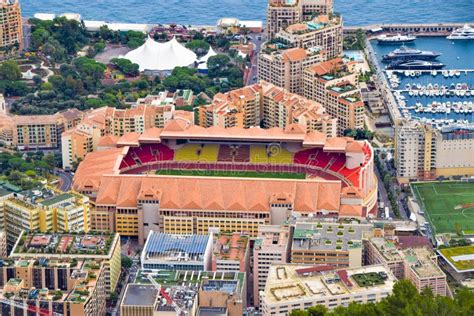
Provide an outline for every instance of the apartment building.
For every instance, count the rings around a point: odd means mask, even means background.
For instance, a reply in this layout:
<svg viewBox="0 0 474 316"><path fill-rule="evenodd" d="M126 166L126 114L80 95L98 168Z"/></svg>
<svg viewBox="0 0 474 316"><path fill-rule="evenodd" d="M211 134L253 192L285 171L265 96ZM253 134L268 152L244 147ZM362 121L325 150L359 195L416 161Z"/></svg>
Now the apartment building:
<svg viewBox="0 0 474 316"><path fill-rule="evenodd" d="M343 135L345 129L364 129L364 105L358 85L357 74L351 66L343 61L342 58L336 58L328 61L323 62L308 68L304 71L303 80L303 95L310 100L316 100L321 103L331 117L337 118L338 122L338 135Z"/></svg>
<svg viewBox="0 0 474 316"><path fill-rule="evenodd" d="M283 50L272 48L273 45L267 44L264 49L263 48L259 55L258 68L258 79L268 82L296 94L302 95L303 89L303 71L307 68L321 62L325 59L324 53L318 48L310 48L306 49L297 47Z"/></svg>
<svg viewBox="0 0 474 316"><path fill-rule="evenodd" d="M336 132L337 121L327 114L323 106L316 101L312 101L262 80L260 83L234 90L224 94L219 94L215 96L213 101L210 105L204 106L199 108L199 118L200 126L205 127L218 126L226 128L234 127L249 128L262 125L266 129L275 127L284 128L294 123L301 124L307 132L317 131L322 133L329 137L333 137Z"/></svg>
<svg viewBox="0 0 474 316"><path fill-rule="evenodd" d="M407 247L400 243L397 237L392 237L375 237L370 239L367 244L367 259L369 264L381 264L390 269L397 279L408 279L413 283L420 293L427 286L435 293L433 294L447 296L447 285L446 276L437 263L437 256L432 250L425 246L415 247Z"/></svg>
<svg viewBox="0 0 474 316"><path fill-rule="evenodd" d="M120 314L125 316L180 315L196 316L201 315L218 315L239 316L244 315L246 307L246 274L240 272L202 271L198 272L190 270L162 270L157 274L151 274L139 269L135 283L127 284L123 298L120 303Z"/></svg>
<svg viewBox="0 0 474 316"><path fill-rule="evenodd" d="M332 266L336 268L354 268L362 266L363 250L363 240L367 239L372 233L372 225L353 223L349 224L343 223L329 223L325 222L309 223L297 222L294 227L293 238L291 248L291 263L300 264L316 265L316 264Z"/></svg>
<svg viewBox="0 0 474 316"><path fill-rule="evenodd" d="M23 48L23 33L21 11L19 0L0 0L0 56L3 56L7 51L13 52L17 52Z"/></svg>
<svg viewBox="0 0 474 316"><path fill-rule="evenodd" d="M194 123L194 113L185 111L176 111L174 103L179 99L174 98L168 99L166 91L156 96L151 95L137 100L136 106L129 109L119 109L111 107L106 107L86 112L81 122L74 128L68 130L61 134L63 168L68 169L72 169L76 163L82 160L87 153L97 150L100 146L99 141L102 136L112 136L119 137L129 133L142 133L147 129L155 127L162 128L166 122L172 119L181 119L192 124ZM181 93L179 98L189 98L190 93ZM187 104L183 100L180 104Z"/></svg>
<svg viewBox="0 0 474 316"><path fill-rule="evenodd" d="M343 52L343 26L342 17L335 15L320 15L310 20L293 24L281 30L275 35L274 44L288 47L308 49L317 48L324 52L324 60L332 59L341 56Z"/></svg>
<svg viewBox="0 0 474 316"><path fill-rule="evenodd" d="M1 315L28 315L37 316L49 314L88 316L105 315L106 311L106 275L104 265L91 260L85 261L50 261L46 259L34 260L14 260L7 259L0 269L0 285L2 289L0 296L2 302ZM16 302L10 305L6 302ZM17 307L23 305L24 309Z"/></svg>
<svg viewBox="0 0 474 316"><path fill-rule="evenodd" d="M7 244L6 235L5 231L1 230L0 231L0 257L5 258L6 258L8 254L7 249ZM1 199L1 194L0 197Z"/></svg>
<svg viewBox="0 0 474 316"><path fill-rule="evenodd" d="M85 261L94 262L94 265L104 265L105 285L107 295L115 291L121 272L121 255L120 236L116 234L97 233L89 234L65 233L58 233L22 232L18 238L12 250L9 258L13 260L32 260L36 263L41 264L41 262L54 263L58 266L61 266L60 262L68 261L72 266L76 262ZM67 276L67 272L62 272L57 274L56 280L52 271L45 274L46 282L50 282L51 286L63 281L58 280ZM40 278L39 273L36 278Z"/></svg>
<svg viewBox="0 0 474 316"><path fill-rule="evenodd" d="M34 190L18 193L14 196L10 196L3 201L3 214L8 245L12 246L16 241L22 231L38 231L45 232L49 231L60 232L85 232L89 231L90 222L89 205L89 198L83 195L71 192L67 193L57 192L52 189L45 188L40 190Z"/></svg>
<svg viewBox="0 0 474 316"><path fill-rule="evenodd" d="M396 128L395 139L395 161L397 168L397 178L400 183L407 183L411 180L431 180L439 177L462 176L474 176L474 156L471 154L474 149L474 131L469 128L461 126L455 126L440 128L436 128L418 121L410 121L401 121Z"/></svg>
<svg viewBox="0 0 474 316"><path fill-rule="evenodd" d="M261 225L258 230L258 234L254 244L253 257L253 290L254 306L259 306L260 298L259 293L264 290L269 271L273 264L283 264L289 262L290 258L291 240L290 226L268 225Z"/></svg>
<svg viewBox="0 0 474 316"><path fill-rule="evenodd" d="M275 35L282 29L284 29L288 26L302 21L309 20L316 15L323 14L331 14L333 11L333 0L270 0L267 9L267 37L269 40L274 38Z"/></svg>
<svg viewBox="0 0 474 316"><path fill-rule="evenodd" d="M233 233L219 233L214 235L214 242L212 252L211 271L217 271L247 272L249 268L250 252L250 243L249 236L241 232L235 232Z"/></svg>
<svg viewBox="0 0 474 316"><path fill-rule="evenodd" d="M321 305L331 309L341 306L348 306L351 302L362 303L377 302L391 294L396 280L391 271L382 265L365 266L358 268L341 269L333 271L327 269L327 266L304 266L289 264L278 264L271 267L268 276L264 291L260 292L261 300L261 312L262 316L279 315L287 315L294 310L305 310L312 306Z"/></svg>

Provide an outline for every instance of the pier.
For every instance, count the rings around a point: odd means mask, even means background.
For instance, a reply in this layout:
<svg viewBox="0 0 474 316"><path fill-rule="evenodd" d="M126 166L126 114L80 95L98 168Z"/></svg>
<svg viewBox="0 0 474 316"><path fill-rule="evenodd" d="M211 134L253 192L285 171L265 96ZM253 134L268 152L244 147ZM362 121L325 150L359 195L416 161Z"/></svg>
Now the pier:
<svg viewBox="0 0 474 316"><path fill-rule="evenodd" d="M468 22L464 23L447 23L425 24L378 24L363 26L358 26L344 27L344 35L354 35L360 29L366 30L366 33L378 33L376 34L385 33L408 33L421 36L446 36L456 29L461 27L466 24L474 24L474 22Z"/></svg>

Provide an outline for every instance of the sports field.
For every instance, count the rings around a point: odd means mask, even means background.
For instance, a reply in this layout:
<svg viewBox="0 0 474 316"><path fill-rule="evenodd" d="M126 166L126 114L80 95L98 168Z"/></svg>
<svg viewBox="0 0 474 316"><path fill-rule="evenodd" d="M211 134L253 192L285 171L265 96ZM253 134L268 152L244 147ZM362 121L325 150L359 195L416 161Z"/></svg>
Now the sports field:
<svg viewBox="0 0 474 316"><path fill-rule="evenodd" d="M268 178L291 179L305 179L306 174L302 173L270 172L243 171L231 171L209 170L185 170L187 169L177 170L164 169L162 170L157 170L155 174L162 175L192 176L201 176L224 177L232 177L255 178Z"/></svg>
<svg viewBox="0 0 474 316"><path fill-rule="evenodd" d="M460 230L465 232L474 230L474 183L458 182L446 182L438 183L416 183L412 184L413 190L420 205L424 210L427 218L430 222L435 234L450 233L455 234Z"/></svg>

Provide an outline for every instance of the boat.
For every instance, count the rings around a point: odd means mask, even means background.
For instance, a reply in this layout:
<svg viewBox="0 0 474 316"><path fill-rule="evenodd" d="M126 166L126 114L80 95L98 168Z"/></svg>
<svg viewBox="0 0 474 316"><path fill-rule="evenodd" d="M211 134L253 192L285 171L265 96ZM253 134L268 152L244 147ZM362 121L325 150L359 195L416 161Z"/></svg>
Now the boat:
<svg viewBox="0 0 474 316"><path fill-rule="evenodd" d="M440 69L444 67L445 65L439 62L429 61L418 60L415 60L411 61L407 61L409 62L401 61L393 62L387 67L390 69L395 69L420 70L425 70Z"/></svg>
<svg viewBox="0 0 474 316"><path fill-rule="evenodd" d="M409 48L403 45L403 46L383 56L382 59L383 61L400 60L431 60L435 59L441 55L441 53L430 51L421 51L423 50Z"/></svg>
<svg viewBox="0 0 474 316"><path fill-rule="evenodd" d="M461 28L459 28L453 31L447 38L447 39L452 40L474 40L474 28L466 24Z"/></svg>
<svg viewBox="0 0 474 316"><path fill-rule="evenodd" d="M384 34L377 37L378 44L379 43L384 44L388 44L407 43L412 42L416 40L416 36L410 35L403 35L399 34L395 35L388 35Z"/></svg>

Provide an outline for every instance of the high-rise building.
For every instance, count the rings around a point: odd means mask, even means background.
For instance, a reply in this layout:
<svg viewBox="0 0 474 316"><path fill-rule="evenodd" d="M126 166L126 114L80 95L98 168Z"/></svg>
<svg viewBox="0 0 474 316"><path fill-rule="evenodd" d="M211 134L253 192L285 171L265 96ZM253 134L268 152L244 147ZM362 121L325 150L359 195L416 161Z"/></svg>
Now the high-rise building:
<svg viewBox="0 0 474 316"><path fill-rule="evenodd" d="M267 37L269 40L274 38L275 34L281 30L292 24L312 19L315 16L321 14L331 14L333 11L333 0L269 0L267 11Z"/></svg>
<svg viewBox="0 0 474 316"><path fill-rule="evenodd" d="M268 46L259 53L258 70L258 79L265 81L287 90L290 92L302 95L303 89L303 71L307 68L323 61L324 57L323 53L318 49L313 49L293 48L282 50L277 50L269 48Z"/></svg>
<svg viewBox="0 0 474 316"><path fill-rule="evenodd" d="M164 92L156 96L152 95L137 100L136 106L129 109L119 109L111 107L106 107L94 110L84 113L82 120L75 128L66 130L61 136L63 168L68 169L72 168L74 164L83 159L87 153L97 150L101 145L99 143L100 137L105 135L114 136L107 140L116 139L128 133L142 133L146 130L155 127L162 128L166 122L172 119L181 119L191 124L194 124L194 112L175 110L174 101L186 105L192 92L186 93L182 92L179 97L167 97L168 93Z"/></svg>
<svg viewBox="0 0 474 316"><path fill-rule="evenodd" d="M7 51L17 51L23 49L23 34L22 23L21 10L19 0L0 0L0 56L4 54Z"/></svg>
<svg viewBox="0 0 474 316"><path fill-rule="evenodd" d="M412 180L424 180L434 179L438 177L463 176L474 176L474 156L471 154L474 149L474 130L461 126L454 126L438 129L417 121L401 121L396 128L395 137L395 161L397 168L397 178L399 182L406 183Z"/></svg>
<svg viewBox="0 0 474 316"><path fill-rule="evenodd" d="M235 232L231 234L227 233L219 233L214 235L214 241L212 253L211 271L218 271L247 272L249 268L250 248L249 236L240 232Z"/></svg>
<svg viewBox="0 0 474 316"><path fill-rule="evenodd" d="M338 135L342 135L346 129L364 129L364 105L358 85L357 74L351 66L343 61L341 57L334 59L320 63L308 68L304 71L303 84L303 94L306 98L320 102L331 117L337 118Z"/></svg>
<svg viewBox="0 0 474 316"><path fill-rule="evenodd" d="M335 136L337 121L328 115L320 103L312 101L262 80L260 83L234 90L224 94L219 94L215 96L213 101L210 105L204 106L199 109L199 117L200 125L204 127L220 126L226 128L234 127L247 128L256 127L261 125L268 129L276 127L281 128L285 128L294 123L298 123L308 132L318 131L329 137Z"/></svg>
<svg viewBox="0 0 474 316"><path fill-rule="evenodd" d="M274 39L271 43L274 45L281 45L289 47L308 49L319 49L324 52L324 60L335 58L341 56L343 52L343 28L342 17L335 15L320 15L310 20L293 24L281 30L276 34Z"/></svg>
<svg viewBox="0 0 474 316"><path fill-rule="evenodd" d="M254 244L253 259L253 288L254 306L259 306L259 293L264 290L269 271L272 264L281 264L289 262L291 245L290 232L290 226L262 225L258 229L258 234Z"/></svg>

